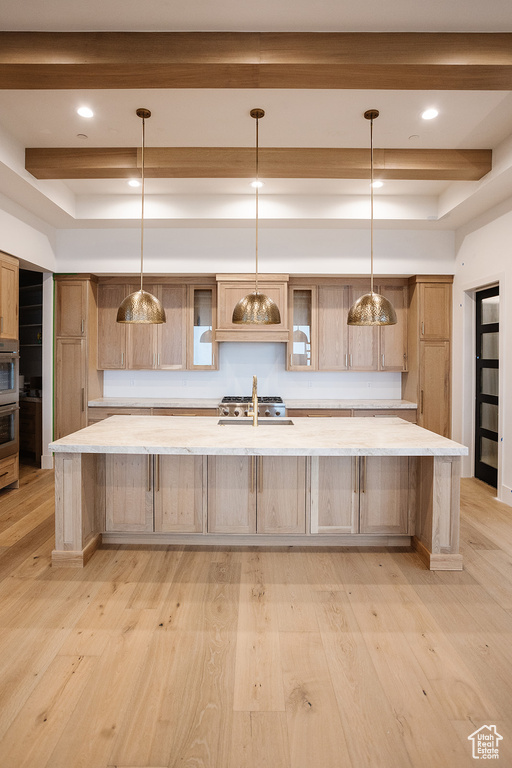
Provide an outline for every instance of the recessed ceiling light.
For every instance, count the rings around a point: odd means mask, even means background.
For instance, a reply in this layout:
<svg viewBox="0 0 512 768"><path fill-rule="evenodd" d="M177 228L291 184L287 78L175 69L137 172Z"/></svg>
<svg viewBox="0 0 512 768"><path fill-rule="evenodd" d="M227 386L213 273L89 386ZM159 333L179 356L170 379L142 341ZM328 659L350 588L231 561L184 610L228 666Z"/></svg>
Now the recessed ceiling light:
<svg viewBox="0 0 512 768"><path fill-rule="evenodd" d="M128 185L132 187L138 187L140 186L140 182L136 179L131 179L128 181Z"/></svg>
<svg viewBox="0 0 512 768"><path fill-rule="evenodd" d="M78 116L79 115L85 118L92 118L94 115L93 111L88 107L84 106L83 106L77 109Z"/></svg>
<svg viewBox="0 0 512 768"><path fill-rule="evenodd" d="M263 182L258 180L255 180L250 183L251 187L256 188L260 188L264 186L264 184Z"/></svg>
<svg viewBox="0 0 512 768"><path fill-rule="evenodd" d="M424 120L429 120L433 119L437 117L439 113L437 112L439 111L434 108L429 108L424 111L421 116Z"/></svg>
<svg viewBox="0 0 512 768"><path fill-rule="evenodd" d="M383 182L379 180L377 180L372 183L372 187L375 188L380 188L383 186Z"/></svg>

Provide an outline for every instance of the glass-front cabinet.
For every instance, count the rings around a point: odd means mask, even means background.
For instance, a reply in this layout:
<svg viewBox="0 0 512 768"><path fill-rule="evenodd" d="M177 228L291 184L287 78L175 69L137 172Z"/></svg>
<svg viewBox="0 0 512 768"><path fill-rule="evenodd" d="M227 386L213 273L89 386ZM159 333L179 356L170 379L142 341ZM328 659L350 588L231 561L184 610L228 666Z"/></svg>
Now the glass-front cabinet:
<svg viewBox="0 0 512 768"><path fill-rule="evenodd" d="M316 370L318 367L316 341L317 304L317 286L290 286L289 293L290 337L288 343L287 370Z"/></svg>
<svg viewBox="0 0 512 768"><path fill-rule="evenodd" d="M189 285L189 318L188 369L218 369L218 361L217 344L215 340L214 318L216 317L216 285Z"/></svg>

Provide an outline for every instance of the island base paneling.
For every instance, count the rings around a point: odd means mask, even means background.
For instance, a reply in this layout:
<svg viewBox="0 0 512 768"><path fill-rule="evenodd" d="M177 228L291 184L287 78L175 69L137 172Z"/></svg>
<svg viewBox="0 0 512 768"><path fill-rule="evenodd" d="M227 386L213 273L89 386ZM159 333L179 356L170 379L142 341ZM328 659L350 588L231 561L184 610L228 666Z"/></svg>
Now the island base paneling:
<svg viewBox="0 0 512 768"><path fill-rule="evenodd" d="M458 528L460 457L431 457L355 456L335 457L249 456L215 456L63 453L56 453L56 545L52 559L55 565L83 566L103 537L105 542L164 544L208 544L286 546L414 546L430 569L461 570L463 561L458 552ZM283 487L276 496L276 488L280 482Z"/></svg>

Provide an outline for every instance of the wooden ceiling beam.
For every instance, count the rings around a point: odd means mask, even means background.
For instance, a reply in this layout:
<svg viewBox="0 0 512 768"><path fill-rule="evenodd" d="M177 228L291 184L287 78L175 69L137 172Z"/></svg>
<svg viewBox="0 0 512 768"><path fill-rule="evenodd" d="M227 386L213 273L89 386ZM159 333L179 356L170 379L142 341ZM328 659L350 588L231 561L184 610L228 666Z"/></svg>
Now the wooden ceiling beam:
<svg viewBox="0 0 512 768"><path fill-rule="evenodd" d="M375 175L383 179L458 180L478 180L492 169L492 151L487 150L407 149L374 149ZM38 179L76 179L127 178L140 176L140 148L26 148L25 169ZM147 178L253 178L255 170L255 148L156 147L145 149L145 174ZM261 178L291 178L354 179L369 178L369 148L259 148L260 174Z"/></svg>
<svg viewBox="0 0 512 768"><path fill-rule="evenodd" d="M155 32L0 32L0 89L62 89L81 88L104 89L165 88L327 88L453 90L512 90L512 33L331 33Z"/></svg>

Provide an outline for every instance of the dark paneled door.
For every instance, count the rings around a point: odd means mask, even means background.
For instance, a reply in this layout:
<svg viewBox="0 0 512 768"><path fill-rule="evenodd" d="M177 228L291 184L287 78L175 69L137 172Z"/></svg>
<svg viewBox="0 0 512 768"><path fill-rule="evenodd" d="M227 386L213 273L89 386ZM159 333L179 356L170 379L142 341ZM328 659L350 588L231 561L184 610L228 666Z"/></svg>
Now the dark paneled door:
<svg viewBox="0 0 512 768"><path fill-rule="evenodd" d="M499 287L497 286L476 293L476 410L475 433L475 476L493 487L497 488L498 449L499 377Z"/></svg>

